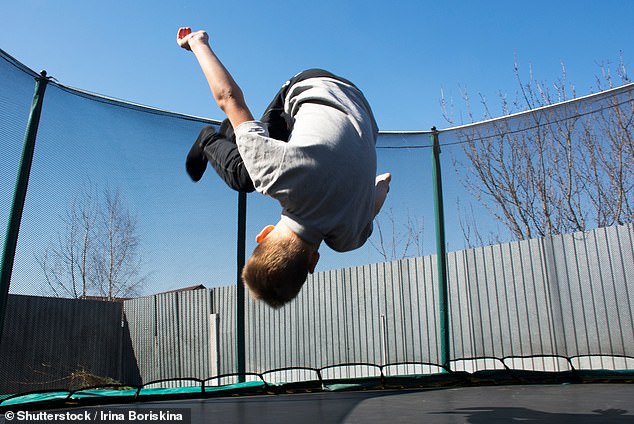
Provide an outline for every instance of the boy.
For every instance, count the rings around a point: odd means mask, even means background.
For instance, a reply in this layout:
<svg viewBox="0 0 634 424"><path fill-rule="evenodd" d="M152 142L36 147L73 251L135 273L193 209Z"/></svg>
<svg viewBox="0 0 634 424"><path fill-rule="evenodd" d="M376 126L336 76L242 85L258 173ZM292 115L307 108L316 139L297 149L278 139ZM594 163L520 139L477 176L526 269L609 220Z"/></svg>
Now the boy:
<svg viewBox="0 0 634 424"><path fill-rule="evenodd" d="M196 182L201 178L208 160L228 185L237 190L249 192L255 190L278 200L283 209L280 221L263 229L257 237L258 244L242 273L243 280L253 296L264 301L274 308L279 308L297 295L309 273L313 273L319 258L318 250L322 240L334 250L342 252L355 249L363 245L371 233L373 220L385 201L391 178L389 173L376 177L376 154L375 147L378 129L371 110L362 93L349 81L322 70L311 70L300 73L287 82L278 93L260 121L255 121L245 102L242 91L209 46L207 34L203 31L192 32L190 28L185 27L178 30L177 41L181 47L194 53L207 80L215 100L228 118L217 133L204 128L189 154L186 162L188 173Z"/></svg>

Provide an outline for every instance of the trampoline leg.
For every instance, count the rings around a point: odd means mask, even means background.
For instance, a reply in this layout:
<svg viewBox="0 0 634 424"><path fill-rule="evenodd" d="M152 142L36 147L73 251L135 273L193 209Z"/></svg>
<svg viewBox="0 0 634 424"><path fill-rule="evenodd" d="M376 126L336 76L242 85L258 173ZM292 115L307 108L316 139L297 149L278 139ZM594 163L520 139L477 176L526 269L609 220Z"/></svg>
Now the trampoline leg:
<svg viewBox="0 0 634 424"><path fill-rule="evenodd" d="M42 71L40 77L36 79L35 93L33 99L26 131L22 156L7 230L3 252L2 263L0 270L0 342L1 342L9 290L21 220L23 211L37 135L45 90L48 82L46 71Z"/></svg>
<svg viewBox="0 0 634 424"><path fill-rule="evenodd" d="M442 365L446 371L450 369L450 346L449 331L448 286L447 276L446 251L443 199L440 154L440 146L438 138L438 132L434 126L431 137L433 154L432 173L433 171L434 189L435 219L436 229L437 265L439 290L439 317L440 337L441 359Z"/></svg>

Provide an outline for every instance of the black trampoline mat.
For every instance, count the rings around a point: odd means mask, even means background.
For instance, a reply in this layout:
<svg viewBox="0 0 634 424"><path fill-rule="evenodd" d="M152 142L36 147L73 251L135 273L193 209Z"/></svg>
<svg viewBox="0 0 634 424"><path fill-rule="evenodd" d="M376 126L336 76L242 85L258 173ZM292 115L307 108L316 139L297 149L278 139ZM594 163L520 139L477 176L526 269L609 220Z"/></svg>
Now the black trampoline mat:
<svg viewBox="0 0 634 424"><path fill-rule="evenodd" d="M137 408L175 409L184 408L191 410L192 424L205 423L311 424L348 423L468 423L483 424L506 423L608 423L613 424L634 423L634 384L564 384L558 385L498 386L396 391L331 392L235 397L177 401L149 402L109 406L110 410Z"/></svg>

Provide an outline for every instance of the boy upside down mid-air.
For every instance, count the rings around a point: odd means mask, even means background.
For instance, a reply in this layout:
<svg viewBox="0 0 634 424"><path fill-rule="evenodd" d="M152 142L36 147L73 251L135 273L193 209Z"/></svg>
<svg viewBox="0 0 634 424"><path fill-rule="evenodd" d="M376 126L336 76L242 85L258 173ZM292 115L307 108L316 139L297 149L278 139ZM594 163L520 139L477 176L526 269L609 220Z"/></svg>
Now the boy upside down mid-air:
<svg viewBox="0 0 634 424"><path fill-rule="evenodd" d="M391 177L389 173L376 176L376 143L378 129L370 107L363 95L351 82L323 70L313 69L299 73L284 84L267 109L260 121L256 121L247 106L240 88L209 46L207 33L184 27L178 30L177 41L181 47L194 53L207 80L215 100L227 117L217 132L211 127L204 127L188 154L186 162L187 172L195 182L201 179L208 162L231 188L245 192L257 191L278 200L283 209L279 223L264 228L256 238L258 244L243 270L242 279L254 297L276 308L292 300L299 292L309 273L313 273L319 258L318 250L322 241L332 249L341 252L353 250L363 245L371 234L373 219L380 210L388 193Z"/></svg>

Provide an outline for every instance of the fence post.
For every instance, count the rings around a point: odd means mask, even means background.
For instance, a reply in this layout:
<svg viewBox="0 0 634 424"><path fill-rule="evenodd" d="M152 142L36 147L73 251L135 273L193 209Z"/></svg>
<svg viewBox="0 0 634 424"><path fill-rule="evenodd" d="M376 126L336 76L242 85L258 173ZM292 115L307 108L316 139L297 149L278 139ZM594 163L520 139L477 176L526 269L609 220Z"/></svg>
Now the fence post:
<svg viewBox="0 0 634 424"><path fill-rule="evenodd" d="M246 379L244 374L246 370L245 357L245 289L241 279L241 273L245 263L246 253L245 255L246 245L246 221L247 199L247 194L243 192L238 192L238 225L237 248L237 268L236 291L236 371L238 374L238 381L243 383Z"/></svg>
<svg viewBox="0 0 634 424"><path fill-rule="evenodd" d="M14 263L16 247L30 174L38 128L41 114L44 95L48 80L46 71L41 71L40 77L36 78L35 91L25 134L23 150L7 229L0 271L0 344L3 330L12 272Z"/></svg>
<svg viewBox="0 0 634 424"><path fill-rule="evenodd" d="M448 291L447 268L444 213L440 156L441 151L438 136L438 131L433 126L431 136L433 155L432 169L434 182L434 194L435 214L436 236L437 258L438 282L439 286L439 316L441 359L443 367L448 370L450 366L450 352Z"/></svg>

